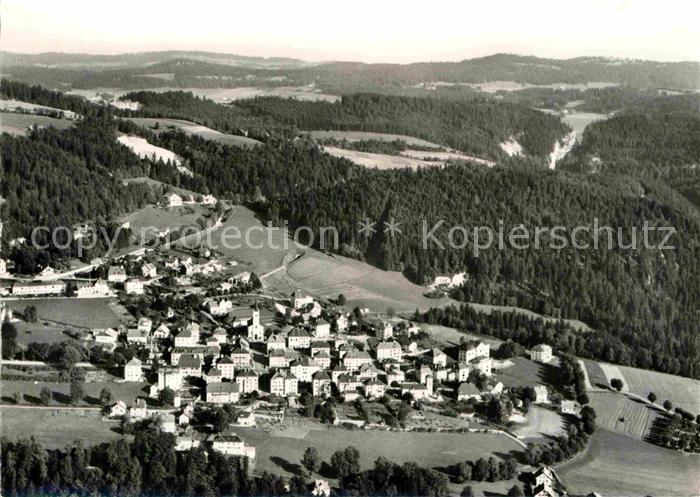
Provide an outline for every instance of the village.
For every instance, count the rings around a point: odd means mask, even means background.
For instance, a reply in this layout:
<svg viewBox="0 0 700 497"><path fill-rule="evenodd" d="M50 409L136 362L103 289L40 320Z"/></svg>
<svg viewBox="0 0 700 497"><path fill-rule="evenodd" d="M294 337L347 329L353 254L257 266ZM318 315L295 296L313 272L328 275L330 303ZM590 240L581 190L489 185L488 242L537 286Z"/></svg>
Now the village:
<svg viewBox="0 0 700 497"><path fill-rule="evenodd" d="M349 430L478 433L495 433L526 446L507 426L526 423L530 406L552 413L556 425L563 424L563 416L577 416L580 406L535 380L531 385L504 385L497 372L510 362L495 357L489 341L463 336L456 347L434 341L413 319L379 314L358 308L347 310L343 294L334 299L317 299L299 290L285 296L266 292L255 274L237 269L237 263L205 248L191 251L148 247L109 259L91 261L90 272L73 278L47 267L31 280L16 280L0 259L0 278L5 278L4 291L10 307L3 305L3 321L29 320L28 309L37 298L65 300L116 299L130 314L119 327L90 327L79 342L99 362L82 364L89 372L106 368L113 385L145 385L135 397L120 397L109 393L102 401L104 420L119 421L125 434L144 423L176 436L176 449L183 451L204 445L229 456L245 457L255 469L256 447L242 433L254 427L268 428L299 419ZM556 495L557 480L545 466L533 474L532 496ZM529 361L545 365L558 363L551 347L543 343L529 350ZM174 194L164 199L165 207L180 207L182 198ZM5 361L4 366L13 368L13 361Z"/></svg>

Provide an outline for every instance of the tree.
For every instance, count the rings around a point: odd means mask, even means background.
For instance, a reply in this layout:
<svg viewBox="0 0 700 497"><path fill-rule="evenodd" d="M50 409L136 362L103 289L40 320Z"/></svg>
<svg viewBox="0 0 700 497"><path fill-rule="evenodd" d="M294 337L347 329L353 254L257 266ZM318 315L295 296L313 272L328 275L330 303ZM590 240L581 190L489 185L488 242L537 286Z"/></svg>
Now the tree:
<svg viewBox="0 0 700 497"><path fill-rule="evenodd" d="M508 497L523 497L523 492L520 486L518 485L514 485L509 489L508 494L507 492Z"/></svg>
<svg viewBox="0 0 700 497"><path fill-rule="evenodd" d="M170 406L174 405L175 394L173 390L167 387L159 391L158 397L160 401L163 405L167 405Z"/></svg>
<svg viewBox="0 0 700 497"><path fill-rule="evenodd" d="M471 486L465 486L462 490L460 494L461 497L474 497L474 493Z"/></svg>
<svg viewBox="0 0 700 497"><path fill-rule="evenodd" d="M319 470L321 465L321 461L320 456L316 448L309 446L305 451L301 462L305 469L306 468L310 475L315 472Z"/></svg>
<svg viewBox="0 0 700 497"><path fill-rule="evenodd" d="M665 400L663 403L663 406L665 410L670 411L673 407L673 403L669 400Z"/></svg>
<svg viewBox="0 0 700 497"><path fill-rule="evenodd" d="M49 404L52 397L52 391L47 387L45 386L41 388L40 395L40 399L42 403L42 404L47 405Z"/></svg>
<svg viewBox="0 0 700 497"><path fill-rule="evenodd" d="M394 317L396 314L396 312L394 308L393 307L389 307L386 309L386 313L388 317Z"/></svg>
<svg viewBox="0 0 700 497"><path fill-rule="evenodd" d="M352 446L351 446L343 450L336 451L332 456L330 462L331 467L338 478L344 478L350 475L359 473L360 467L359 458L360 458L358 449Z"/></svg>
<svg viewBox="0 0 700 497"><path fill-rule="evenodd" d="M457 464L456 469L455 481L458 483L463 483L467 481L471 480L472 472L472 468L470 463L465 461Z"/></svg>
<svg viewBox="0 0 700 497"><path fill-rule="evenodd" d="M72 380L70 386L70 400L71 404L76 405L86 396L84 385L81 381L77 380Z"/></svg>
<svg viewBox="0 0 700 497"><path fill-rule="evenodd" d="M655 393L654 392L650 392L647 397L647 400L648 398L649 402L654 403L657 399L657 397Z"/></svg>
<svg viewBox="0 0 700 497"><path fill-rule="evenodd" d="M610 382L611 387L618 391L618 392L622 390L623 386L624 386L622 380L617 378L613 378Z"/></svg>
<svg viewBox="0 0 700 497"><path fill-rule="evenodd" d="M343 306L346 304L347 300L345 295L341 293L341 294L338 295L337 300L337 304L341 306Z"/></svg>
<svg viewBox="0 0 700 497"><path fill-rule="evenodd" d="M33 305L29 305L25 307L24 313L25 319L27 322L34 323L38 321L37 311L36 307Z"/></svg>
<svg viewBox="0 0 700 497"><path fill-rule="evenodd" d="M13 394L13 401L15 404L19 404L23 402L24 396L22 392L21 392L18 391Z"/></svg>
<svg viewBox="0 0 700 497"><path fill-rule="evenodd" d="M99 397L100 402L103 407L107 407L113 403L113 395L109 388L106 387L101 390Z"/></svg>

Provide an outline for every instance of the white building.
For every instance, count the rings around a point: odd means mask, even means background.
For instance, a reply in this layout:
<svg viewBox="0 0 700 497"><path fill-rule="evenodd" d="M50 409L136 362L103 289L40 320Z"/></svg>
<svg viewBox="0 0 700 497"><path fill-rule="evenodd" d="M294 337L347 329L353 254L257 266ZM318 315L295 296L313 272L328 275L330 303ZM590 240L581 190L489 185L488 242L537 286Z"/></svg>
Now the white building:
<svg viewBox="0 0 700 497"><path fill-rule="evenodd" d="M544 344L539 344L532 348L530 355L532 360L537 362L544 363L549 363L552 359L552 350L551 346Z"/></svg>
<svg viewBox="0 0 700 497"><path fill-rule="evenodd" d="M289 348L300 349L306 349L310 347L311 341L311 336L304 329L300 328L296 328L290 332L287 338L287 344Z"/></svg>
<svg viewBox="0 0 700 497"><path fill-rule="evenodd" d="M259 388L259 379L257 373L251 370L244 370L236 374L235 381L238 385L240 390L243 394L251 393L257 391Z"/></svg>
<svg viewBox="0 0 700 497"><path fill-rule="evenodd" d="M252 460L255 459L255 447L246 445L239 437L232 435L214 435L211 440L211 445L213 449L228 456L246 457Z"/></svg>
<svg viewBox="0 0 700 497"><path fill-rule="evenodd" d="M233 382L223 382L219 383L206 384L206 403L223 404L230 404L237 403L240 398L240 388L238 384Z"/></svg>
<svg viewBox="0 0 700 497"><path fill-rule="evenodd" d="M459 345L459 363L468 363L478 357L490 357L490 346L482 341L471 340Z"/></svg>
<svg viewBox="0 0 700 497"><path fill-rule="evenodd" d="M367 352L353 349L348 351L343 358L343 364L350 372L354 372L359 370L364 364L372 364L372 359Z"/></svg>
<svg viewBox="0 0 700 497"><path fill-rule="evenodd" d="M12 295L40 295L61 294L65 293L66 287L65 283L58 281L25 281L21 282L15 282L12 287Z"/></svg>
<svg viewBox="0 0 700 497"><path fill-rule="evenodd" d="M295 310L300 310L313 303L314 302L314 298L305 294L300 290L296 290L292 295L292 303Z"/></svg>
<svg viewBox="0 0 700 497"><path fill-rule="evenodd" d="M143 378L142 367L142 362L138 358L134 357L124 365L124 377L125 381L132 382L141 382Z"/></svg>
<svg viewBox="0 0 700 497"><path fill-rule="evenodd" d="M127 294L142 295L144 294L144 283L142 280L135 279L124 282L124 289Z"/></svg>
<svg viewBox="0 0 700 497"><path fill-rule="evenodd" d="M535 403L540 404L544 403L548 403L548 390L546 386L542 385L535 385L534 389L536 397L535 399Z"/></svg>
<svg viewBox="0 0 700 497"><path fill-rule="evenodd" d="M257 342L263 342L265 337L265 333L264 328L260 323L260 312L257 306L253 309L253 316L250 323L248 325L246 330L248 339L250 343Z"/></svg>
<svg viewBox="0 0 700 497"><path fill-rule="evenodd" d="M377 345L376 351L377 359L379 362L389 359L400 361L402 356L402 350L400 344L396 342L382 342Z"/></svg>
<svg viewBox="0 0 700 497"><path fill-rule="evenodd" d="M270 392L271 394L285 397L291 395L297 395L298 391L298 380L294 374L283 370L279 370L274 374L270 380Z"/></svg>
<svg viewBox="0 0 700 497"><path fill-rule="evenodd" d="M1 258L0 259L0 277L8 276L9 274L7 270L7 264L5 260Z"/></svg>
<svg viewBox="0 0 700 497"><path fill-rule="evenodd" d="M183 375L181 370L176 367L170 367L166 368L160 368L158 371L158 390L162 390L166 388L176 391L182 387L183 381Z"/></svg>
<svg viewBox="0 0 700 497"><path fill-rule="evenodd" d="M155 278L157 275L157 269L155 265L150 263L145 263L141 268L142 276L145 278Z"/></svg>
<svg viewBox="0 0 700 497"><path fill-rule="evenodd" d="M183 205L183 200L181 196L175 193L170 193L165 196L165 200L166 204L167 205L171 207L178 207Z"/></svg>
<svg viewBox="0 0 700 497"><path fill-rule="evenodd" d="M117 266L111 266L108 270L108 276L107 278L108 282L117 283L121 283L125 282L127 278L126 272L123 267Z"/></svg>
<svg viewBox="0 0 700 497"><path fill-rule="evenodd" d="M212 195L204 195L202 198L202 204L207 205L216 205L217 201L217 199Z"/></svg>
<svg viewBox="0 0 700 497"><path fill-rule="evenodd" d="M393 337L393 325L387 321L383 321L378 323L375 335L378 340L387 340Z"/></svg>
<svg viewBox="0 0 700 497"><path fill-rule="evenodd" d="M89 284L81 285L76 289L76 296L79 298L86 298L103 297L112 295L111 291L105 280L99 279L93 284L87 283Z"/></svg>

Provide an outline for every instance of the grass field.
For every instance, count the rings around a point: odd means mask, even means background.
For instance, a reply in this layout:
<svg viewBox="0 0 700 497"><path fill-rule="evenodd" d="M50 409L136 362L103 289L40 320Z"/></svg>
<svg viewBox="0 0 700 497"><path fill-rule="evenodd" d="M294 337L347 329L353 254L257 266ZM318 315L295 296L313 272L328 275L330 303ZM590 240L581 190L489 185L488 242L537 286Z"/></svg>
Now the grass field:
<svg viewBox="0 0 700 497"><path fill-rule="evenodd" d="M18 331L17 341L20 345L27 346L30 342L43 343L56 343L73 339L64 333L65 327L50 325L44 325L42 322L30 323L23 321L18 321L13 323Z"/></svg>
<svg viewBox="0 0 700 497"><path fill-rule="evenodd" d="M624 495L628 496L661 495L700 495L700 457L684 455L599 428L592 438L590 449L584 456L558 468L557 472L566 485L570 494L577 495L585 495L595 491L605 496Z"/></svg>
<svg viewBox="0 0 700 497"><path fill-rule="evenodd" d="M661 415L659 411L640 400L629 397L621 393L611 392L589 392L590 404L595 410L597 414L596 422L599 427L643 441L647 438L656 418Z"/></svg>
<svg viewBox="0 0 700 497"><path fill-rule="evenodd" d="M424 466L441 468L468 459L476 459L489 456L495 453L505 454L522 451L522 447L506 436L498 434L476 433L457 434L451 433L418 433L355 431L320 427L313 429L302 425L295 429L293 427L281 432L268 433L260 429L250 428L237 429L237 433L248 443L255 445L257 450L256 471L283 472L287 474L294 474L300 470L300 460L307 447L314 446L318 451L323 461L329 461L332 454L336 451L354 445L360 450L362 468L370 468L378 457L383 456L397 463L412 461Z"/></svg>
<svg viewBox="0 0 700 497"><path fill-rule="evenodd" d="M52 321L56 323L83 328L106 328L119 326L120 320L114 308L115 304L109 298L99 299L67 298L7 300L9 307L15 311L23 311L28 304L36 307L39 319Z"/></svg>
<svg viewBox="0 0 700 497"><path fill-rule="evenodd" d="M99 410L65 410L41 408L25 408L9 406L0 406L0 430L3 436L13 439L33 436L48 449L61 448L67 446L80 439L84 445L92 445L116 439L122 436L112 429L118 427L118 423L102 421L102 416Z"/></svg>
<svg viewBox="0 0 700 497"><path fill-rule="evenodd" d="M444 161L438 161L422 160L401 155L394 155L364 152L333 147L329 146L325 146L324 151L333 156L347 159L359 165L370 168L387 169L399 169L408 168L415 169L421 167L432 167L444 165Z"/></svg>
<svg viewBox="0 0 700 497"><path fill-rule="evenodd" d="M40 404L40 392L43 387L47 387L53 392L53 398L50 405L55 406L63 406L68 405L70 392L70 383L59 383L32 381L2 380L2 394L3 402L10 400L15 392L24 393L26 404ZM128 403L133 401L138 396L147 396L148 391L143 390L149 385L146 383L124 382L84 382L86 397L77 405L83 407L99 407L99 396L102 389L107 388L111 391L115 400L119 399Z"/></svg>
<svg viewBox="0 0 700 497"><path fill-rule="evenodd" d="M450 302L448 298L436 299L428 299L423 295L427 290L423 287L412 283L399 272L384 271L363 262L339 256L332 256L309 250L306 255L290 264L284 274L274 274L278 281L286 282L289 288L299 287L318 297L335 298L341 293L345 295L350 307L357 306L366 307L375 312L385 312L388 307L392 307L398 312L413 312L416 308L423 309L440 306Z"/></svg>
<svg viewBox="0 0 700 497"><path fill-rule="evenodd" d="M354 131L318 131L308 131L315 139L326 139L331 138L339 140L346 140L350 142L363 140L392 141L401 140L405 142L409 145L414 145L424 147L432 147L436 148L441 147L441 145L414 137L403 135L370 132Z"/></svg>
<svg viewBox="0 0 700 497"><path fill-rule="evenodd" d="M401 156L410 157L423 160L430 159L437 159L442 161L446 161L451 159L456 160L472 161L484 165L491 167L491 166L495 165L495 162L475 157L470 156L457 152L452 151L446 152L420 151L407 149L401 152Z"/></svg>
<svg viewBox="0 0 700 497"><path fill-rule="evenodd" d="M156 123L159 123L160 128L160 132L166 131L170 128L178 129L189 135L195 135L210 140L227 145L251 147L262 143L254 139L241 136L226 134L189 121L175 119L139 118L129 118L129 120L140 126L149 128L152 131L158 131L153 129Z"/></svg>
<svg viewBox="0 0 700 497"><path fill-rule="evenodd" d="M202 217L209 209L199 205L190 205L181 207L165 208L161 208L153 205L149 205L139 210L131 213L119 219L119 222L129 222L132 232L135 236L140 237L141 230L148 229L148 233L153 234L154 230L159 231L168 228L172 229L193 224L197 219Z"/></svg>
<svg viewBox="0 0 700 497"><path fill-rule="evenodd" d="M700 413L700 380L671 375L663 373L629 367L619 366L619 370L622 374L623 380L629 391L645 398L651 390L658 396L657 404L661 404L665 400L670 400L674 406L679 406L695 414Z"/></svg>
<svg viewBox="0 0 700 497"><path fill-rule="evenodd" d="M562 416L558 413L552 410L537 406L532 406L528 412L526 423L519 425L513 430L515 434L524 439L528 442L533 441L546 441L547 437L556 436L561 436L565 434L565 424Z"/></svg>
<svg viewBox="0 0 700 497"><path fill-rule="evenodd" d="M63 119L58 119L45 116L26 114L22 114L7 112L0 112L0 132L4 132L10 134L18 136L23 136L27 134L27 129L31 126L35 124L39 126L51 126L60 129L66 129L72 126L74 121Z"/></svg>
<svg viewBox="0 0 700 497"><path fill-rule="evenodd" d="M542 364L532 361L527 358L518 356L508 359L513 365L498 370L493 372L497 379L503 383L505 387L517 387L534 386L538 384L542 384L547 386L551 389L558 386L557 381L558 369L556 360L551 361L549 364Z"/></svg>
<svg viewBox="0 0 700 497"><path fill-rule="evenodd" d="M131 149L135 154L142 158L147 158L155 161L160 160L164 162L170 162L176 165L181 165L181 159L171 151L148 143L145 139L137 136L125 135L117 137L117 141Z"/></svg>

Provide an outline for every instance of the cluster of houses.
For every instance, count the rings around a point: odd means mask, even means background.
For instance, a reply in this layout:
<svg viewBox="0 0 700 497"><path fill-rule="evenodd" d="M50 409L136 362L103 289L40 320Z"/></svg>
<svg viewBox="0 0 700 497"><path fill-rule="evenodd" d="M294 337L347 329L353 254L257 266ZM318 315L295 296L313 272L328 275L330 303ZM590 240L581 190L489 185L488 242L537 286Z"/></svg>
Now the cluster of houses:
<svg viewBox="0 0 700 497"><path fill-rule="evenodd" d="M193 195L189 195L185 198L175 192L171 192L164 195L161 203L165 206L172 207L179 207L185 205L196 204L197 202ZM204 205L208 205L212 206L217 204L217 199L212 195L203 195L200 203Z"/></svg>

